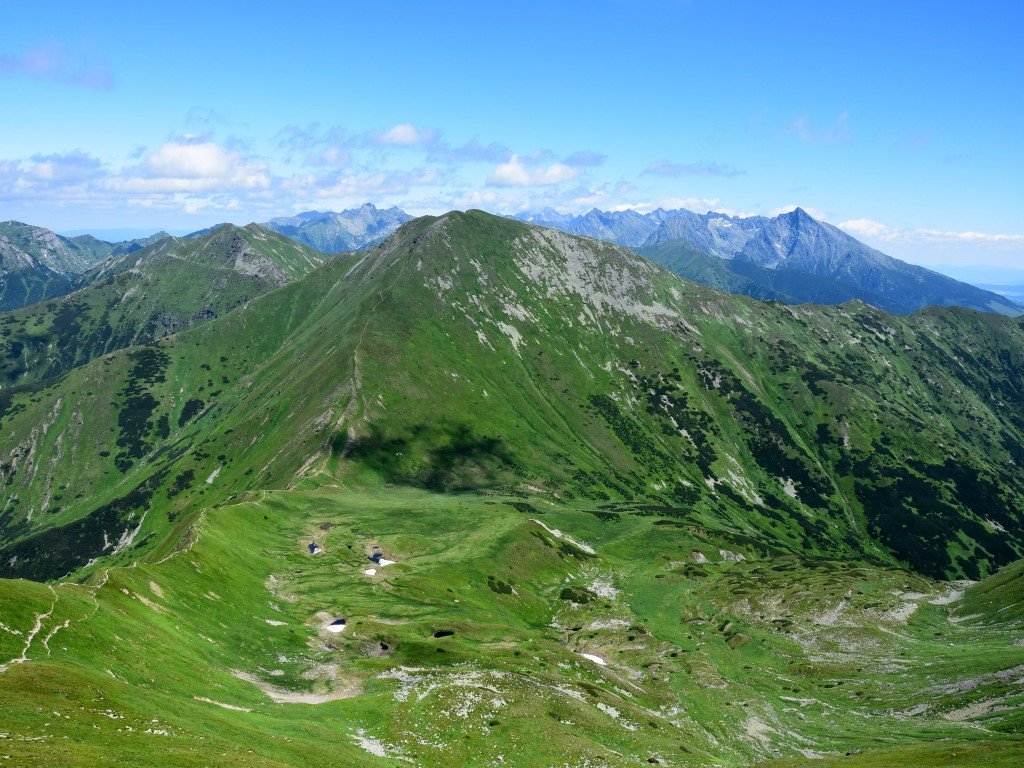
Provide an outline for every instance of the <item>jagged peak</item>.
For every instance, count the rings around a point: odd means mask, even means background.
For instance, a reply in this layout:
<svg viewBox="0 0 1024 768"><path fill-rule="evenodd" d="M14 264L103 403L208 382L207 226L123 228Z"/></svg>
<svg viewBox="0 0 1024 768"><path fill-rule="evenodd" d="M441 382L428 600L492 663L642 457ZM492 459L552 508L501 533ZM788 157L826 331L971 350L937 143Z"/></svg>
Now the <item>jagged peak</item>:
<svg viewBox="0 0 1024 768"><path fill-rule="evenodd" d="M812 222L816 224L822 223L809 214L806 210L799 206L797 206L791 211L783 213L775 218L799 223L806 222Z"/></svg>

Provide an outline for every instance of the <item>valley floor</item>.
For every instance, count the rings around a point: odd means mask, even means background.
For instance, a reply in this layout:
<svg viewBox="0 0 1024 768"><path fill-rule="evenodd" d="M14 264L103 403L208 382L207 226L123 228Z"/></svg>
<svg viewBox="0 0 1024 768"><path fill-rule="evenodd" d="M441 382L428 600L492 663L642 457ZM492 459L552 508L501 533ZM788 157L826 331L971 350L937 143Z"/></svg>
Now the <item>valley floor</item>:
<svg viewBox="0 0 1024 768"><path fill-rule="evenodd" d="M130 567L101 571L82 584L0 581L0 765L41 766L582 766L671 765L1016 766L1024 762L1024 627L1019 578L998 594L964 584L937 583L878 565L764 556L750 539L710 533L649 508L575 508L536 498L440 495L396 488L365 493L337 490L267 492L207 511L181 530L174 545Z"/></svg>

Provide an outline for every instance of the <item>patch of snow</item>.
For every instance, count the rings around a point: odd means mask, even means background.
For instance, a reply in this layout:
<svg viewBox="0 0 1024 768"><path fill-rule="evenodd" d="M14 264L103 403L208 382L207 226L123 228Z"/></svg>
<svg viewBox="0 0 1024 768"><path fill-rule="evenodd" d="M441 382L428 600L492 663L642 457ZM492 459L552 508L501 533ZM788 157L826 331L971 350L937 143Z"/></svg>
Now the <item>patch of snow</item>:
<svg viewBox="0 0 1024 768"><path fill-rule="evenodd" d="M325 629L330 632L337 634L343 632L346 627L346 619L336 619L325 626Z"/></svg>
<svg viewBox="0 0 1024 768"><path fill-rule="evenodd" d="M532 519L533 522L539 525L556 538L562 540L569 542L583 551L589 554L596 554L595 550L587 544L579 541L557 529L553 529L537 519Z"/></svg>
<svg viewBox="0 0 1024 768"><path fill-rule="evenodd" d="M252 712L250 708L228 704L221 702L202 696L195 696L194 699L202 702L209 703L228 710L243 712Z"/></svg>

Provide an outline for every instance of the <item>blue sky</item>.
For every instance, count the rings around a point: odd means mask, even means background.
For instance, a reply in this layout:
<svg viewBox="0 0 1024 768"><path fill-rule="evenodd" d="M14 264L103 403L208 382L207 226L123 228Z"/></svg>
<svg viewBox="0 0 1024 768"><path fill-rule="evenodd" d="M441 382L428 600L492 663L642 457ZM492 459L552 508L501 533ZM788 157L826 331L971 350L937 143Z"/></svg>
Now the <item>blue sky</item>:
<svg viewBox="0 0 1024 768"><path fill-rule="evenodd" d="M174 4L1 2L0 92L7 116L0 131L0 219L18 218L62 231L119 228L189 230L226 220L242 223L307 209L340 209L368 201L424 214L468 206L508 213L549 206L562 210L671 207L767 214L799 205L891 254L921 263L1024 266L1024 55L1019 37L1024 15L1020 2L774 3L595 0L585 3L307 3L277 12L246 4L178 2Z"/></svg>

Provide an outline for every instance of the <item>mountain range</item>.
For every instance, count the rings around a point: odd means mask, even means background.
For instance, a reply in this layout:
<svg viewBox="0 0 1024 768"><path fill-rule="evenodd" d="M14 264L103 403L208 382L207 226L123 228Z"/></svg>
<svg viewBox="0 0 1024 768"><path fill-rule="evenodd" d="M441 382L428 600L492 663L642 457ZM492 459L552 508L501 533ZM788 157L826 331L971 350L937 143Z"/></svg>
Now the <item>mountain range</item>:
<svg viewBox="0 0 1024 768"><path fill-rule="evenodd" d="M67 239L44 228L13 221L0 222L0 312L70 292L77 278L97 263L112 256L130 253L167 236L163 231L143 239L112 243L99 240L87 234Z"/></svg>
<svg viewBox="0 0 1024 768"><path fill-rule="evenodd" d="M715 212L699 214L684 210L667 211L659 209L645 215L634 211L601 212L595 209L581 216L568 216L549 211L519 216L522 220L630 247L688 279L755 297L797 303L841 303L855 298L898 314L907 314L927 306L958 306L1010 315L1020 315L1024 309L1009 298L893 258L867 246L836 227L813 218L801 208L773 217L737 217Z"/></svg>
<svg viewBox="0 0 1024 768"><path fill-rule="evenodd" d="M4 355L0 358L0 381L6 387L21 387L62 375L73 368L112 351L162 338L219 316L284 283L301 276L325 262L325 255L253 223L244 228L225 224L195 239L166 236L142 248L112 255L77 277L78 290L10 312L3 316Z"/></svg>
<svg viewBox="0 0 1024 768"><path fill-rule="evenodd" d="M99 280L70 296L4 315L1 352L9 382L4 429L13 465L5 486L7 556L20 551L8 572L58 577L103 552L82 549L63 561L48 544L56 525L93 525L95 498L87 481L76 483L76 497L53 507L52 485L68 467L39 465L48 444L65 452L97 432L88 419L114 424L124 451L89 462L100 482L135 488L158 467L165 483L182 471L230 471L211 456L236 453L219 428L261 412L289 417L259 438L274 459L262 472L288 477L308 461L328 474L343 454L385 480L444 490L489 481L561 488L562 495L680 503L770 531L778 511L787 508L799 548L867 552L887 551L930 576L976 576L1020 554L1019 519L1024 490L1013 467L1024 461L1024 434L1015 412L1021 397L1020 322L961 310L932 310L904 321L858 302L834 308L773 306L689 284L627 250L471 212L415 220L379 247L322 264L316 253L259 227L224 227L194 240L167 239L124 259ZM870 499L887 487L877 504L896 504L909 493L925 527L898 516L872 518ZM212 400L203 407L204 450L193 449L187 401ZM483 416L433 401L435 390L472 404L492 397ZM580 441L568 454L559 436L567 427ZM146 406L125 423L126 406L139 397ZM452 450L447 471L438 470L437 450ZM422 414L440 407L448 415L422 422ZM177 451L159 451L160 441L174 438ZM936 549L939 533L957 545ZM903 487L911 465L918 486ZM957 444L955 463L941 446ZM372 355L360 347L372 335ZM627 417L641 403L644 416Z"/></svg>
<svg viewBox="0 0 1024 768"><path fill-rule="evenodd" d="M354 209L345 210L339 213L310 211L286 217L277 217L266 222L265 226L324 253L336 253L360 250L381 241L412 217L396 207L381 210L368 203Z"/></svg>
<svg viewBox="0 0 1024 768"><path fill-rule="evenodd" d="M618 245L473 211L413 219L376 246L330 258L257 225L162 241L106 262L73 294L0 315L0 354L10 386L0 387L0 693L5 753L22 765L284 766L361 765L806 765L1019 765L1024 712L1019 639L1024 631L1024 320L958 308L927 308L904 318L855 300L836 307L763 302L693 283Z"/></svg>
<svg viewBox="0 0 1024 768"><path fill-rule="evenodd" d="M794 304L805 303L839 304L856 299L898 314L908 314L928 306L956 306L1013 316L1024 313L1019 294L986 286L978 287L893 258L866 246L836 227L817 221L800 208L775 217L733 217L718 213L698 214L684 210L591 212L577 216L547 210L515 217L520 220L629 247L687 279L726 291ZM88 268L104 259L129 253L169 236L162 232L143 240L110 243L85 235L68 239L38 227L9 222L0 231L0 309L11 309L65 293L89 279ZM379 209L370 203L340 213L311 211L273 219L261 225L325 254L359 251L378 243L412 217L397 208ZM186 239L208 235L223 224L187 234Z"/></svg>

